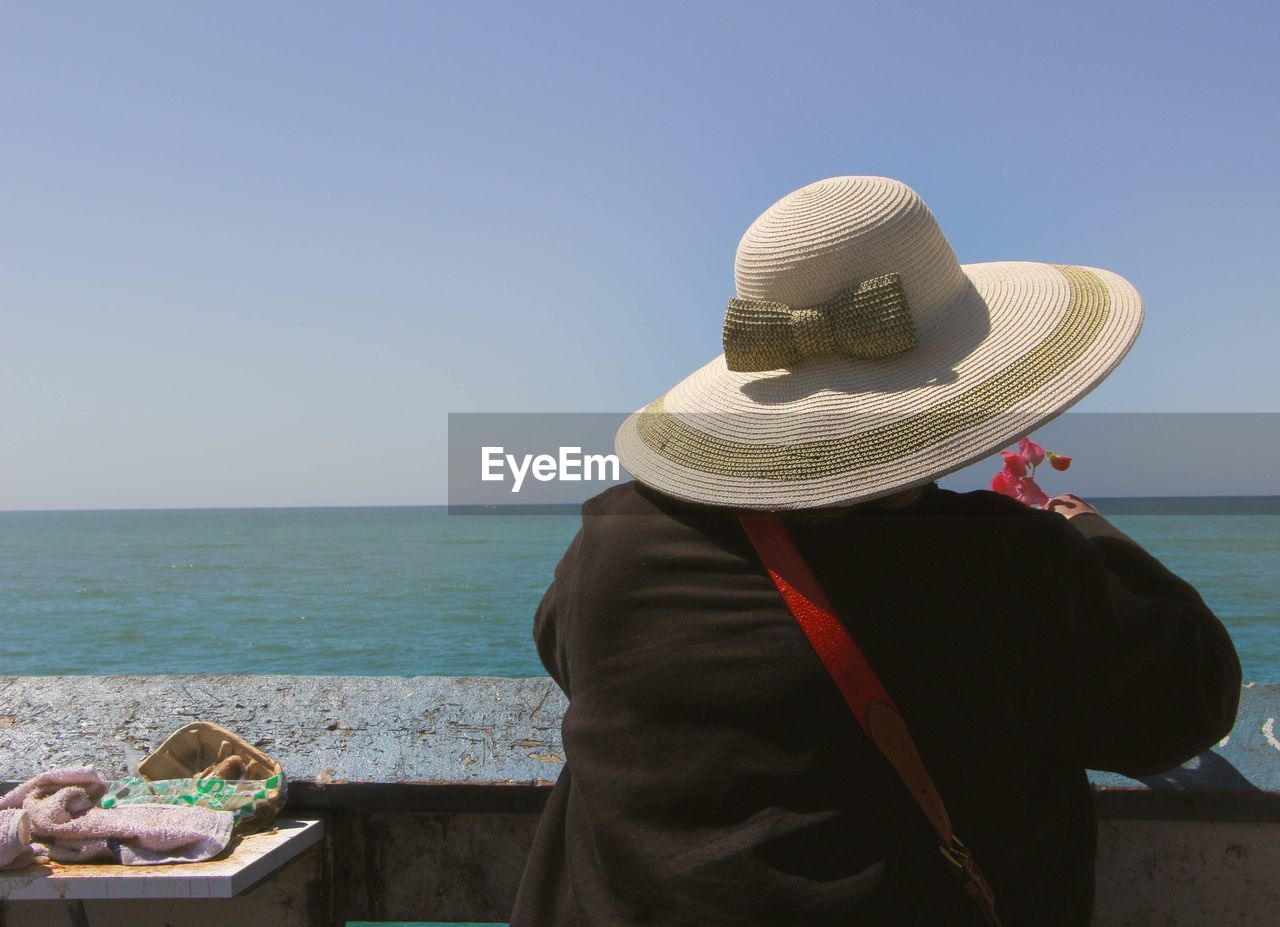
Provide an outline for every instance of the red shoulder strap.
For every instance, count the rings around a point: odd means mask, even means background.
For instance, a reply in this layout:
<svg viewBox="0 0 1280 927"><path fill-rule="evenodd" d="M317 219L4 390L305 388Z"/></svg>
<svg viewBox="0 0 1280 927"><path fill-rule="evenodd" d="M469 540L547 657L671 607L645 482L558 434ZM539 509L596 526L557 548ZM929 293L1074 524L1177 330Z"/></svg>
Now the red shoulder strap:
<svg viewBox="0 0 1280 927"><path fill-rule="evenodd" d="M774 513L739 511L738 518L781 595L863 730L892 766L938 836L940 848L964 890L994 927L1000 925L992 893L975 860L954 832L946 809L921 759L900 712L851 634L835 615L832 606L796 547L781 517Z"/></svg>

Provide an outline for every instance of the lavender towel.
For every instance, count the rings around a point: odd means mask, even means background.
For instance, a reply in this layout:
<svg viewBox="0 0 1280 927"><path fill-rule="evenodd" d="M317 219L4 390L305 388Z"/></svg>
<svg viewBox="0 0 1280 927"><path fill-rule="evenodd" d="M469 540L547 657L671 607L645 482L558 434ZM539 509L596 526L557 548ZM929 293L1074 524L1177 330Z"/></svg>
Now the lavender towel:
<svg viewBox="0 0 1280 927"><path fill-rule="evenodd" d="M0 810L0 869L26 867L32 860L30 819L26 812L20 809Z"/></svg>
<svg viewBox="0 0 1280 927"><path fill-rule="evenodd" d="M0 816L18 810L27 817L31 837L30 852L63 862L115 861L126 865L147 865L208 860L222 852L230 841L234 814L195 806L139 805L103 809L95 806L107 789L107 781L90 767L73 767L39 774L0 798ZM0 868L4 868L5 838L18 824L9 825L8 818L0 818ZM31 858L16 850L8 866L25 865Z"/></svg>

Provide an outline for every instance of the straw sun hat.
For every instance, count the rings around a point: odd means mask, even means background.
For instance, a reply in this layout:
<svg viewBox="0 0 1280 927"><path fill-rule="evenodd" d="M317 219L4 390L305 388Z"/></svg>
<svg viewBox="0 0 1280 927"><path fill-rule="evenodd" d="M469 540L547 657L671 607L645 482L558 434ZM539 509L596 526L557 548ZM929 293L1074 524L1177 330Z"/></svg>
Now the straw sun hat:
<svg viewBox="0 0 1280 927"><path fill-rule="evenodd" d="M725 352L625 421L615 440L620 461L638 480L683 500L755 509L793 509L852 504L916 487L992 454L1060 414L1104 379L1130 350L1142 324L1141 297L1127 281L1112 272L1084 267L1024 262L960 264L924 201L906 185L887 178L852 176L819 181L782 198L752 223L738 246L735 264L736 298L729 301L724 328Z"/></svg>

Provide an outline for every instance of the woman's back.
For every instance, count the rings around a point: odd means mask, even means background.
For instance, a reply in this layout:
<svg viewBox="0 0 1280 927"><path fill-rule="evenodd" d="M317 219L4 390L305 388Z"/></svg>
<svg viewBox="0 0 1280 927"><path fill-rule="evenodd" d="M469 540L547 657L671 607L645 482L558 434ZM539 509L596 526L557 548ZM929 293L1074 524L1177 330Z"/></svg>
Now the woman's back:
<svg viewBox="0 0 1280 927"><path fill-rule="evenodd" d="M565 768L548 802L517 902L512 925L973 923L976 914L952 883L934 837L894 773L861 732L729 511L686 504L628 483L586 503L582 529L563 560L536 617L535 637L545 665L571 698L564 722ZM1085 924L1091 906L1094 824L1084 765L1139 774L1164 769L1218 739L1233 719L1240 672L1226 633L1192 590L1095 515L1068 521L987 492L961 495L930 488L908 509L798 514L787 519L797 545L900 707L956 826L983 865L1007 924Z"/></svg>

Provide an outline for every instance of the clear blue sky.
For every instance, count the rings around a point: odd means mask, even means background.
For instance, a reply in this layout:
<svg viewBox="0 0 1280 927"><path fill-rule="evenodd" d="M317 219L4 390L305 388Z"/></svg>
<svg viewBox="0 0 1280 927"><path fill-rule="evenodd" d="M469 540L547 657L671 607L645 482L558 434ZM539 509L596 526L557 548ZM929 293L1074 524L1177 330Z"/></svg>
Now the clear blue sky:
<svg viewBox="0 0 1280 927"><path fill-rule="evenodd" d="M61 3L11 0L0 27L0 508L48 508L421 503L443 501L448 411L615 411L639 407L716 353L735 246L746 225L776 198L812 180L849 172L897 176L923 194L963 262L1030 259L1107 266L1130 278L1147 298L1148 326L1125 364L1080 410L1280 411L1276 372L1280 190L1280 17L1274 4L793 3L764 4Z"/></svg>

